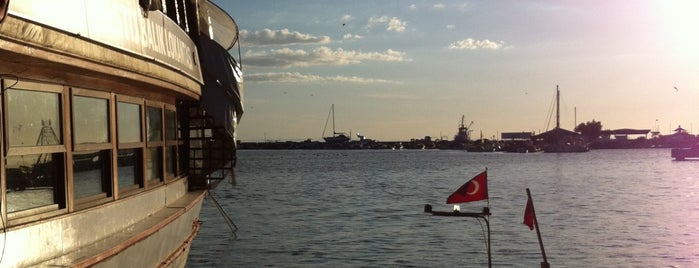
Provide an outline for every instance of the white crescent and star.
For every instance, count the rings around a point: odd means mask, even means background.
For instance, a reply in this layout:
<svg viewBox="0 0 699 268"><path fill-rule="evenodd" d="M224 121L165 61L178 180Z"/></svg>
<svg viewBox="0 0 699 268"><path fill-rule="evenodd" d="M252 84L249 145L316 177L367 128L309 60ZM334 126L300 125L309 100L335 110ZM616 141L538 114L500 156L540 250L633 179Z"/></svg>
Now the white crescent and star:
<svg viewBox="0 0 699 268"><path fill-rule="evenodd" d="M474 185L474 190L470 192L467 192L466 195L472 195L476 194L479 190L479 184L476 180L472 181Z"/></svg>

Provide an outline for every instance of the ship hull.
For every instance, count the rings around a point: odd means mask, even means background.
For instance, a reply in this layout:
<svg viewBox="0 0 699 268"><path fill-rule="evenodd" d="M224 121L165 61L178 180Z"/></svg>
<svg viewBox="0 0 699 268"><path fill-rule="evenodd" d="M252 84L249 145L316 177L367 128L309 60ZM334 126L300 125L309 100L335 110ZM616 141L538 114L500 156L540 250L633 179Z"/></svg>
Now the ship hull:
<svg viewBox="0 0 699 268"><path fill-rule="evenodd" d="M205 191L186 192L186 180L182 179L167 186L97 207L59 217L52 218L10 230L5 233L7 241L13 241L13 246L5 248L5 254L0 267L23 267L32 265L66 267L184 267L191 242L198 231L199 221L199 213L204 197Z"/></svg>

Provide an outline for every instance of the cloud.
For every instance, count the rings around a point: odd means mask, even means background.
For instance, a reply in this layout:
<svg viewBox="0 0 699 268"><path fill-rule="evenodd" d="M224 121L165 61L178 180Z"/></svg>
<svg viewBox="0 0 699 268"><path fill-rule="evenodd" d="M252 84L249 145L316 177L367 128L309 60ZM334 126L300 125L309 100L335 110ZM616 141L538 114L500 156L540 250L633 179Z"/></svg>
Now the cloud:
<svg viewBox="0 0 699 268"><path fill-rule="evenodd" d="M358 64L367 61L394 62L402 62L411 61L406 57L406 53L389 49L384 52L363 52L351 50L344 50L340 48L333 50L327 47L320 47L310 50L306 50L300 49L294 50L287 48L267 50L268 51L250 51L245 54L244 58L247 66L270 67L280 67L284 68L295 67L304 67L322 65L341 65Z"/></svg>
<svg viewBox="0 0 699 268"><path fill-rule="evenodd" d="M494 42L489 40L476 40L471 38L467 38L456 42L449 45L448 49L457 50L477 50L482 49L497 50L510 47L505 47L505 41Z"/></svg>
<svg viewBox="0 0 699 268"><path fill-rule="evenodd" d="M399 84L398 82L380 79L365 78L354 76L324 76L303 74L296 72L280 72L276 73L259 73L246 75L244 78L246 82L273 83L302 83L325 82L339 82L363 84L374 84L378 83Z"/></svg>
<svg viewBox="0 0 699 268"><path fill-rule="evenodd" d="M407 22L401 20L396 17L390 18L386 16L379 17L370 17L368 23L367 28L371 28L377 25L386 25L386 31L404 32L406 30Z"/></svg>
<svg viewBox="0 0 699 268"><path fill-rule="evenodd" d="M326 44L330 42L331 38L327 36L315 36L301 33L296 31L292 32L287 29L276 30L265 29L252 33L241 29L240 34L241 44L247 46L285 45L312 44Z"/></svg>
<svg viewBox="0 0 699 268"><path fill-rule="evenodd" d="M403 32L406 30L407 22L402 21L395 17L394 17L390 19L387 30L390 31Z"/></svg>
<svg viewBox="0 0 699 268"><path fill-rule="evenodd" d="M369 18L367 27L372 27L377 24L387 23L385 22L387 22L389 18L386 16L382 16L380 17L373 17Z"/></svg>
<svg viewBox="0 0 699 268"><path fill-rule="evenodd" d="M341 21L344 23L349 22L353 20L353 17L351 15L347 14L342 16Z"/></svg>
<svg viewBox="0 0 699 268"><path fill-rule="evenodd" d="M455 29L455 25L451 24L450 25L446 25L445 29L446 27L446 29L451 30Z"/></svg>
<svg viewBox="0 0 699 268"><path fill-rule="evenodd" d="M407 7L411 10L416 10L417 8L415 4L412 4Z"/></svg>
<svg viewBox="0 0 699 268"><path fill-rule="evenodd" d="M433 8L438 9L444 9L446 6L444 4L440 3L433 5Z"/></svg>
<svg viewBox="0 0 699 268"><path fill-rule="evenodd" d="M360 35L355 35L351 34L347 33L349 34L345 34L343 37L344 40L354 40L363 39L364 37Z"/></svg>

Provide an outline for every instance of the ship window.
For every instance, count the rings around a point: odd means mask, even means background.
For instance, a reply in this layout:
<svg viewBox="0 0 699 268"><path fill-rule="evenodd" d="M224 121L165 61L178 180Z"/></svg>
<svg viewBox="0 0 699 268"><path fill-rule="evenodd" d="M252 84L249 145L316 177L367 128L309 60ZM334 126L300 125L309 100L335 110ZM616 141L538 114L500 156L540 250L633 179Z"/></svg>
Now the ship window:
<svg viewBox="0 0 699 268"><path fill-rule="evenodd" d="M10 147L42 146L62 144L60 117L61 113L60 104L60 94L55 93L26 90L11 89L6 91L7 97L7 109L8 121L7 125L8 129L9 143Z"/></svg>
<svg viewBox="0 0 699 268"><path fill-rule="evenodd" d="M7 212L11 213L30 209L41 208L51 208L51 210L65 207L65 190L63 176L63 153L47 153L43 154L38 154L15 156L7 156L6 176L7 180L6 193L6 198Z"/></svg>
<svg viewBox="0 0 699 268"><path fill-rule="evenodd" d="M19 81L10 89L5 89L4 108L5 131L8 147L5 153L5 207L10 220L66 208L65 157L66 149L62 137L62 94L65 90L63 86L23 81Z"/></svg>
<svg viewBox="0 0 699 268"><path fill-rule="evenodd" d="M166 178L171 178L175 177L177 170L177 156L176 158L177 147L175 146L170 146L166 147Z"/></svg>
<svg viewBox="0 0 699 268"><path fill-rule="evenodd" d="M72 155L74 200L78 200L78 209L107 201L105 198L112 196L112 146L110 142L110 100L111 96L109 93L77 88L73 88L72 107L72 123L74 142L74 151Z"/></svg>
<svg viewBox="0 0 699 268"><path fill-rule="evenodd" d="M75 144L84 144L107 143L109 142L109 113L108 100L96 98L79 96L74 96L73 101L73 108L74 110L72 122L74 131Z"/></svg>
<svg viewBox="0 0 699 268"><path fill-rule="evenodd" d="M100 151L73 153L74 190L76 199L82 199L90 197L99 198L104 198L108 196L111 191L111 159L110 150L104 150Z"/></svg>
<svg viewBox="0 0 699 268"><path fill-rule="evenodd" d="M162 177L162 147L157 147L153 148L147 148L146 171L146 180L152 183L160 181Z"/></svg>
<svg viewBox="0 0 699 268"><path fill-rule="evenodd" d="M146 165L146 180L150 183L155 183L163 180L164 177L163 172L164 171L163 164L163 149L164 145L163 140L163 114L162 103L159 107L151 106L147 106L146 123L147 128L146 130L148 138L147 138Z"/></svg>
<svg viewBox="0 0 699 268"><path fill-rule="evenodd" d="M147 107L147 134L149 142L158 141L162 141L162 109L154 107Z"/></svg>
<svg viewBox="0 0 699 268"><path fill-rule="evenodd" d="M142 114L143 100L124 96L118 96L117 111L118 149L117 163L118 185L119 193L126 193L143 187L143 149Z"/></svg>
<svg viewBox="0 0 699 268"><path fill-rule="evenodd" d="M166 140L165 161L165 174L167 179L171 179L175 177L178 173L178 169L177 144L178 146L177 137L178 137L177 126L176 114L175 110L169 109L165 109L165 128Z"/></svg>
<svg viewBox="0 0 699 268"><path fill-rule="evenodd" d="M176 114L174 110L165 110L165 120L166 140L170 141L175 140L177 139Z"/></svg>
<svg viewBox="0 0 699 268"><path fill-rule="evenodd" d="M122 149L118 150L118 177L119 179L118 184L120 192L125 192L142 187L142 157L140 148L134 148L132 149Z"/></svg>
<svg viewBox="0 0 699 268"><path fill-rule="evenodd" d="M118 102L117 109L117 119L118 139L119 143L135 143L142 142L141 127L141 106L137 104L124 102Z"/></svg>

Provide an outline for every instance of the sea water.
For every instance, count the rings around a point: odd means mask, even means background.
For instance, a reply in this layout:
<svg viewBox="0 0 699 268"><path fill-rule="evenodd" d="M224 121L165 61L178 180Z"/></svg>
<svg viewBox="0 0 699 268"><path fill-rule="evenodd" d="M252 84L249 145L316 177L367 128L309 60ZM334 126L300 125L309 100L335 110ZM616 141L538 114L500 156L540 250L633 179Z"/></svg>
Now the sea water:
<svg viewBox="0 0 699 268"><path fill-rule="evenodd" d="M538 267L543 260L536 233L521 223L527 199L525 188L530 188L548 261L552 267L699 267L699 161L672 161L669 149L640 149L636 150L595 150L585 153L561 154L536 153L532 154L484 153L442 150L310 150L284 150L239 151L234 183L224 182L211 192L238 228L234 235L208 196L201 214L202 228L192 246L188 267L487 267L486 226L485 221L472 218L432 216L422 211L425 204L431 204L436 211L451 211L453 206L445 204L446 197L467 181L487 168L489 200L461 204L461 211L479 212L485 205L490 207L491 250L493 267Z"/></svg>

